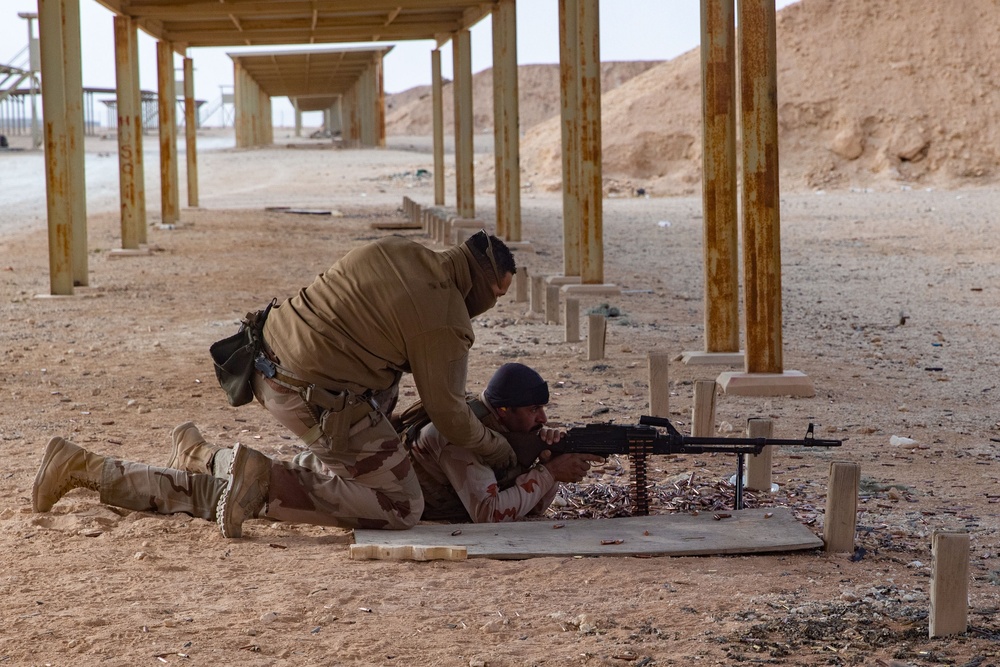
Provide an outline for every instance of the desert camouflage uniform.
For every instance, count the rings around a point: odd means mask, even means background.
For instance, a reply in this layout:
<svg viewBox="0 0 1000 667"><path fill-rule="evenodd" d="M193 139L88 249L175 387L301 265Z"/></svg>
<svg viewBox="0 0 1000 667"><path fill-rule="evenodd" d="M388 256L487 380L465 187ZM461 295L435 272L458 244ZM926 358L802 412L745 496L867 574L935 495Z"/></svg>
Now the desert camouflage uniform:
<svg viewBox="0 0 1000 667"><path fill-rule="evenodd" d="M494 469L484 464L480 458L466 449L452 445L431 422L421 429L411 449L411 455L424 497L425 508L422 518L426 520L471 521L481 523L515 521L531 514L540 514L551 504L559 485L544 466L536 465L526 470L518 466L505 469ZM500 423L496 413L484 396L477 398L488 410L482 420L487 427L498 432L506 431Z"/></svg>
<svg viewBox="0 0 1000 667"><path fill-rule="evenodd" d="M409 528L419 520L424 509L420 488L408 456L385 415L393 408L401 373L410 372L429 415L451 441L489 460L510 455L510 447L502 437L482 425L465 402L468 352L475 339L464 297L474 285L469 250L463 245L439 252L399 237L388 237L352 251L295 296L271 310L263 330L270 358L279 365L280 376L266 380L259 371L252 382L256 398L281 422L309 446L310 453L290 463L273 462L265 515L280 520L350 527ZM304 400L301 387L311 384L332 392L347 392L353 399L343 412L327 411ZM381 411L369 407L363 397L373 397ZM344 415L343 428L328 427Z"/></svg>
<svg viewBox="0 0 1000 667"><path fill-rule="evenodd" d="M99 490L101 502L108 505L138 511L155 512L161 514L184 513L212 521L216 520L216 506L228 481L208 474L199 474L106 457L104 461Z"/></svg>

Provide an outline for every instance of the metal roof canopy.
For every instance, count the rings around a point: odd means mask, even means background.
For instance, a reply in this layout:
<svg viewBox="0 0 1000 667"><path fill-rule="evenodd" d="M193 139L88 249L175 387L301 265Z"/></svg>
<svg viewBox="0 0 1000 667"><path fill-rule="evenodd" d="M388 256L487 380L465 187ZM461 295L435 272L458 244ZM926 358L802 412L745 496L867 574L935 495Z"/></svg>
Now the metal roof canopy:
<svg viewBox="0 0 1000 667"><path fill-rule="evenodd" d="M384 57L394 47L389 46L378 48L362 47L315 50L230 53L226 54L247 72L266 94L272 97L286 97L298 99L305 103L311 98L321 98L328 103L317 102L316 109L328 108L334 101L336 97L347 93L358 80L375 61ZM305 108L300 103L300 110L311 110Z"/></svg>
<svg viewBox="0 0 1000 667"><path fill-rule="evenodd" d="M450 39L452 33L472 26L491 12L498 0L96 0L114 13L133 18L142 30L159 40L170 42L178 52L190 47L249 45L309 44L432 39L442 44Z"/></svg>

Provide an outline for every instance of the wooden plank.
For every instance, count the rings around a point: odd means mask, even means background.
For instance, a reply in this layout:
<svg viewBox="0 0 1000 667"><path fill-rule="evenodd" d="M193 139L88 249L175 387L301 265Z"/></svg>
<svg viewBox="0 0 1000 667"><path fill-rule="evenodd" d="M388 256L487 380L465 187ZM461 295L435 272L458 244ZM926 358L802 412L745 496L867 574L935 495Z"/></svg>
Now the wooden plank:
<svg viewBox="0 0 1000 667"><path fill-rule="evenodd" d="M420 230L424 227L421 223L417 222L416 223L408 221L404 222L396 222L386 221L384 222L374 222L370 224L370 228L378 230Z"/></svg>
<svg viewBox="0 0 1000 667"><path fill-rule="evenodd" d="M442 560L465 560L468 556L466 547L444 546L401 545L351 544L350 549L350 559L355 560L375 559L380 560L410 560L419 561Z"/></svg>
<svg viewBox="0 0 1000 667"><path fill-rule="evenodd" d="M728 510L691 515L660 515L611 519L554 521L547 520L497 524L422 524L406 531L354 530L356 545L370 545L387 548L426 544L442 546L466 547L468 558L523 559L536 557L609 556L681 556L794 551L822 547L823 541L808 528L797 521L787 508L759 508L739 511Z"/></svg>

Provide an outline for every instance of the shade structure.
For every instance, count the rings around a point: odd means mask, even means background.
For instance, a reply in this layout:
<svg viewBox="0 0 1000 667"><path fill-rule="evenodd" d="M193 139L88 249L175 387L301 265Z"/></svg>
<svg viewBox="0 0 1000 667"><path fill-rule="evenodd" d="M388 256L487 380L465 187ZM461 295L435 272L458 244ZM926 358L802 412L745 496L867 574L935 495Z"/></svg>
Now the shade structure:
<svg viewBox="0 0 1000 667"><path fill-rule="evenodd" d="M157 39L172 43L178 50L191 47L368 42L432 39L444 43L456 31L472 26L491 12L497 1L471 0L97 0L114 13L134 18L141 29Z"/></svg>
<svg viewBox="0 0 1000 667"><path fill-rule="evenodd" d="M392 46L375 48L370 47L242 53L229 53L229 57L249 74L265 93L271 97L288 97L300 100L300 109L305 111L329 108L339 96L348 92L374 63L391 51Z"/></svg>

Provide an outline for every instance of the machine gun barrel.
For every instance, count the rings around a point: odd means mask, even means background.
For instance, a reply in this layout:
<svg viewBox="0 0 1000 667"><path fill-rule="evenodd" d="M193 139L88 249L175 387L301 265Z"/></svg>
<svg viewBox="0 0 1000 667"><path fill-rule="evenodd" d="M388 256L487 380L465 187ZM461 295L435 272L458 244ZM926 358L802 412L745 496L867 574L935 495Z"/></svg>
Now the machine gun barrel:
<svg viewBox="0 0 1000 667"><path fill-rule="evenodd" d="M650 454L698 454L705 453L760 454L765 446L833 447L842 445L840 440L815 439L814 425L810 423L803 439L706 437L681 435L667 418L642 416L638 425L594 424L571 428L561 440L548 447L555 453L588 453L604 456L616 454L630 454L640 451ZM657 429L665 429L665 434Z"/></svg>
<svg viewBox="0 0 1000 667"><path fill-rule="evenodd" d="M508 436L522 466L529 467L543 450L548 449L554 454L585 453L606 457L613 455L629 455L632 463L632 486L636 513L648 514L648 498L646 476L646 457L651 455L725 453L737 455L738 469L736 487L737 509L742 509L743 465L746 454L759 455L766 446L839 447L843 441L815 438L813 423L809 423L805 436L800 439L752 438L687 436L680 433L668 419L642 415L638 424L597 423L569 429L561 440L548 446L534 435L526 439L512 434Z"/></svg>

